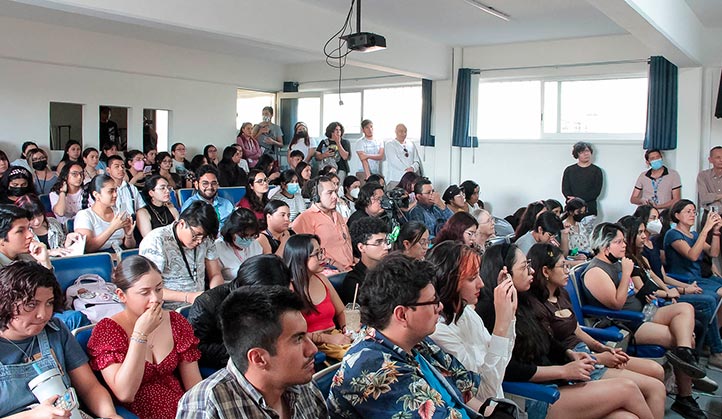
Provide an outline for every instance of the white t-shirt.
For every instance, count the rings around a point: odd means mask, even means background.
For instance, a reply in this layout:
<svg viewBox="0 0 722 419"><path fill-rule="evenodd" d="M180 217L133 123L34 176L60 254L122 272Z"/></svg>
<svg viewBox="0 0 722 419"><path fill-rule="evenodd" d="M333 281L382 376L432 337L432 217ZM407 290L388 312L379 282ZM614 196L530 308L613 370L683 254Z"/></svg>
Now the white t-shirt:
<svg viewBox="0 0 722 419"><path fill-rule="evenodd" d="M362 163L357 153L358 151L362 151L369 155L378 155L380 150L384 144L374 139L368 139L364 136L363 136L356 141L353 147L353 155L354 159L352 161L353 165L351 168L351 173L364 171ZM369 168L371 174L381 174L381 168L380 161L378 160L367 159L367 161Z"/></svg>
<svg viewBox="0 0 722 419"><path fill-rule="evenodd" d="M74 230L85 229L92 231L95 237L101 234L110 227L110 222L105 221L90 208L80 210L76 215L74 221ZM123 228L118 228L100 248L101 250L112 249L114 243L121 247L124 239L124 232Z"/></svg>
<svg viewBox="0 0 722 419"><path fill-rule="evenodd" d="M79 191L73 194L66 194L65 199L65 211L63 216L60 216L53 211L57 220L63 224L67 221L74 218L81 209L82 205L83 190L79 188ZM59 201L60 196L57 192L52 192L48 195L52 206L48 210L52 211L52 209Z"/></svg>
<svg viewBox="0 0 722 419"><path fill-rule="evenodd" d="M217 255L222 266L222 274L226 283L234 279L240 266L244 261L253 256L260 255L263 253L262 247L255 239L250 246L242 249L238 249L224 241L223 238L219 238L215 241L216 251Z"/></svg>
<svg viewBox="0 0 722 419"><path fill-rule="evenodd" d="M125 211L130 215L135 215L136 210L145 206L145 202L137 188L134 186L124 181L117 190L116 209L119 211Z"/></svg>

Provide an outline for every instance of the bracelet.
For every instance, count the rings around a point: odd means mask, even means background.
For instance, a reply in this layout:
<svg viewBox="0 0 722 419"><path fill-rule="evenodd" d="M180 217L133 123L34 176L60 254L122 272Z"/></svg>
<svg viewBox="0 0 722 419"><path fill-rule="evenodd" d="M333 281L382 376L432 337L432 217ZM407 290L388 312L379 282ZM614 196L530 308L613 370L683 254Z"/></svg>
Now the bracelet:
<svg viewBox="0 0 722 419"><path fill-rule="evenodd" d="M682 295L685 295L686 293L686 287L681 287Z"/></svg>
<svg viewBox="0 0 722 419"><path fill-rule="evenodd" d="M147 337L148 335L142 332L133 330L132 335L136 335L136 334L143 338L143 337Z"/></svg>
<svg viewBox="0 0 722 419"><path fill-rule="evenodd" d="M130 339L132 341L136 342L140 344L145 344L147 343L147 339L137 338L135 336L131 336Z"/></svg>

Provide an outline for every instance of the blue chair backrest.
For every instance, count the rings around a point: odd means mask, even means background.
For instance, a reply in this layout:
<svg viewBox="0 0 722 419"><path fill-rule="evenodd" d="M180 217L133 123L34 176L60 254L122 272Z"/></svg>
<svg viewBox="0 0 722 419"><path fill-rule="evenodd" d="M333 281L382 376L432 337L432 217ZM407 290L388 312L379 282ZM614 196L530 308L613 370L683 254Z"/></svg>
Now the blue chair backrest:
<svg viewBox="0 0 722 419"><path fill-rule="evenodd" d="M50 199L48 194L42 194L38 196L38 197L43 205L46 213L52 213L52 208Z"/></svg>
<svg viewBox="0 0 722 419"><path fill-rule="evenodd" d="M191 306L190 303L189 305L185 305L177 308L176 311L177 312L187 319L188 317Z"/></svg>
<svg viewBox="0 0 722 419"><path fill-rule="evenodd" d="M565 288L569 294L574 313L580 323L583 324L582 302L581 295L579 291L584 273L589 265L588 262L575 266L569 273L569 280Z"/></svg>
<svg viewBox="0 0 722 419"><path fill-rule="evenodd" d="M182 207L185 201L191 197L195 191L195 189L191 188L184 188L178 190L180 207L181 206Z"/></svg>
<svg viewBox="0 0 722 419"><path fill-rule="evenodd" d="M120 260L123 260L131 256L134 256L139 254L139 249L135 248L136 249L131 249L123 250L120 254Z"/></svg>
<svg viewBox="0 0 722 419"><path fill-rule="evenodd" d="M96 253L86 255L65 257L54 259L51 262L54 268L54 272L63 293L70 287L78 277L84 274L97 274L108 282L111 282L112 273L114 266L110 253Z"/></svg>
<svg viewBox="0 0 722 419"><path fill-rule="evenodd" d="M314 382L319 389L321 393L325 397L327 397L329 393L333 378L337 371L340 367L342 363L337 363L322 370L314 374L313 379Z"/></svg>
<svg viewBox="0 0 722 419"><path fill-rule="evenodd" d="M246 192L246 187L223 187L219 188L218 195L229 200L234 206L245 196Z"/></svg>
<svg viewBox="0 0 722 419"><path fill-rule="evenodd" d="M178 198L175 191L174 191L170 193L170 201L177 210L180 211L181 206L178 200Z"/></svg>
<svg viewBox="0 0 722 419"><path fill-rule="evenodd" d="M74 219L68 219L66 222L66 230L68 233L73 232L74 232Z"/></svg>

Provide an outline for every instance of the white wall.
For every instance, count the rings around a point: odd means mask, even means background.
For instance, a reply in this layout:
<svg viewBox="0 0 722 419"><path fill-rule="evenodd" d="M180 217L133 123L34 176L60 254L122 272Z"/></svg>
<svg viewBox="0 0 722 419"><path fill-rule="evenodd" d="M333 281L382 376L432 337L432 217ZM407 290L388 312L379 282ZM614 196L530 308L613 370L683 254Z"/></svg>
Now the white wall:
<svg viewBox="0 0 722 419"><path fill-rule="evenodd" d="M0 71L0 147L13 159L17 156L20 142L34 139L42 146L48 146L49 101L84 104L83 121L83 137L85 146L98 146L98 105L129 107L129 146L140 147L142 143L142 108L171 110L170 142L183 141L189 148L188 154L200 152L205 144L212 142L222 145L233 142L235 138L236 91L238 87L273 91L282 90L283 67L274 63L217 54L22 20L0 17ZM54 153L54 161L60 158L60 153Z"/></svg>

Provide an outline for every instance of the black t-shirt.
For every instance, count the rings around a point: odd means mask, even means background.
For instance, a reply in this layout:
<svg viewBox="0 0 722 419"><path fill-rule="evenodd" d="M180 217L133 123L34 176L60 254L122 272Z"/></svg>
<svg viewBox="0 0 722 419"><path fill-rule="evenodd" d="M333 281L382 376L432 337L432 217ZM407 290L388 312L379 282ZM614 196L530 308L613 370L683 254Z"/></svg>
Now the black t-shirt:
<svg viewBox="0 0 722 419"><path fill-rule="evenodd" d="M119 144L120 138L118 126L115 122L109 120L106 122L99 122L99 142L101 147L109 141Z"/></svg>
<svg viewBox="0 0 722 419"><path fill-rule="evenodd" d="M587 167L582 167L577 164L574 164L567 167L563 173L562 184L562 192L565 197L574 196L582 199L586 202L587 208L587 213L591 215L597 215L597 199L601 192L603 184L603 173L599 167L593 164Z"/></svg>

